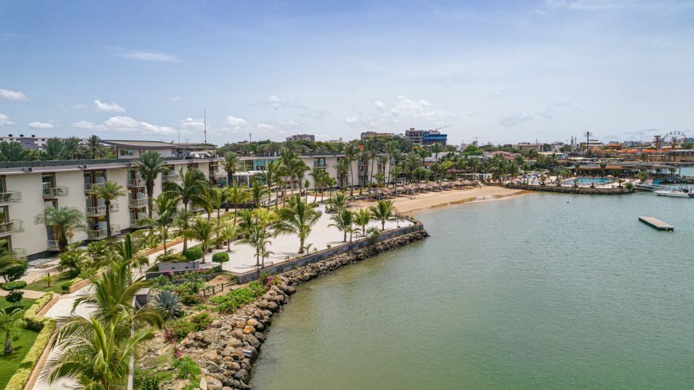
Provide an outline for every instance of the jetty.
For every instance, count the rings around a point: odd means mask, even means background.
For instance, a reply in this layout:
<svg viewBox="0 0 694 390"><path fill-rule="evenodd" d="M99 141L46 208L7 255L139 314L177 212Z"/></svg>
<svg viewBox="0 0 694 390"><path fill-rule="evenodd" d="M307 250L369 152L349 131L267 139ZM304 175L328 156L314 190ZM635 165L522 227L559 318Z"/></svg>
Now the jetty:
<svg viewBox="0 0 694 390"><path fill-rule="evenodd" d="M639 216L638 219L642 222L658 230L667 231L674 231L674 226L668 224L655 218L647 216Z"/></svg>

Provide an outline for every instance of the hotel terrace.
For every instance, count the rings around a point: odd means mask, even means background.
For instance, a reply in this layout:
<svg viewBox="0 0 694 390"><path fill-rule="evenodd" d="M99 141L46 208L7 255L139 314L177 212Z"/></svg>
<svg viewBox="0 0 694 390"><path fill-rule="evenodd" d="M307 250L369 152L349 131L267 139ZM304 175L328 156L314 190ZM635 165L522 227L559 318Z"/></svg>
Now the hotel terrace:
<svg viewBox="0 0 694 390"><path fill-rule="evenodd" d="M155 142L129 141L104 141L118 148L119 159L46 161L10 162L0 163L0 253L10 250L15 252L19 257L30 259L40 258L59 250L50 227L34 222L35 216L47 206L60 207L67 206L77 208L87 217L88 232L76 232L71 242L100 240L107 237L104 202L94 195L94 189L107 181L116 182L125 188L128 194L112 202L110 208L112 236L140 227L140 220L147 215L147 203L144 180L139 176L134 160L145 150L155 150L163 156L166 162L167 171L156 179L154 190L155 197L162 193L162 184L167 181L177 181L187 169L198 168L215 186L227 186L227 173L223 168L222 158L198 148L193 149L178 145ZM279 160L276 156L263 157L240 157L243 165L232 178L236 183L249 184L252 176L262 172L270 161ZM319 155L303 155L299 158L310 168L324 169L333 177L337 177L336 162L345 156L338 154L323 154ZM361 183L358 172L365 170L356 160L352 165L356 186ZM388 168L379 165L374 168L374 173L387 172ZM307 172L306 177L313 187L311 176Z"/></svg>

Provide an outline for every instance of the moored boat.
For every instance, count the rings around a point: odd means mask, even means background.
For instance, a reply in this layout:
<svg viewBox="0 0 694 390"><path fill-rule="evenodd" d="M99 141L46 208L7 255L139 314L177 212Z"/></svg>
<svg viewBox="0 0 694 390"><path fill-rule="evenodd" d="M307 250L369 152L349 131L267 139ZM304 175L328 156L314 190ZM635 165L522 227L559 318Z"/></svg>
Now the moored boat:
<svg viewBox="0 0 694 390"><path fill-rule="evenodd" d="M694 194L687 188L673 188L669 189L658 190L654 192L658 196L677 198L694 198Z"/></svg>

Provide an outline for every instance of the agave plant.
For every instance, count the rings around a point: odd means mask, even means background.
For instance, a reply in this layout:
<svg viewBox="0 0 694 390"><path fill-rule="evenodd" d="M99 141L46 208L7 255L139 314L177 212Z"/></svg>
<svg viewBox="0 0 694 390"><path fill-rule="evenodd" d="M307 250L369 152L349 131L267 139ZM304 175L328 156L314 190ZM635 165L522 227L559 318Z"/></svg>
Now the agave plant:
<svg viewBox="0 0 694 390"><path fill-rule="evenodd" d="M184 314L180 300L179 296L174 292L168 290L164 290L159 293L154 299L154 303L155 307L161 311L166 319L173 318L178 318Z"/></svg>

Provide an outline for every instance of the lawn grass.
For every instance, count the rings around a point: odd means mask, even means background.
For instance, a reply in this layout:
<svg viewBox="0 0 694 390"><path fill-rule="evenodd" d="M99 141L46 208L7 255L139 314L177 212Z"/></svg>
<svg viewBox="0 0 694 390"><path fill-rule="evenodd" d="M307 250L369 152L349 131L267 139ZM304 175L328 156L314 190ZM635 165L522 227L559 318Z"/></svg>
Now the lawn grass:
<svg viewBox="0 0 694 390"><path fill-rule="evenodd" d="M64 283L73 279L73 278L69 276L68 272L64 272L54 275L52 275L52 279L50 287L48 287L45 281L39 279L27 285L26 290L46 292L62 293L61 286Z"/></svg>
<svg viewBox="0 0 694 390"><path fill-rule="evenodd" d="M29 308L33 305L36 300L34 299L24 298L18 303L17 307L22 309L26 311ZM4 310L8 308L12 311L12 305L10 302L6 301L4 297L0 297L0 310ZM4 338L3 337L2 342L4 342ZM0 351L1 353L1 348Z"/></svg>
<svg viewBox="0 0 694 390"><path fill-rule="evenodd" d="M2 348L0 348L0 389L5 388L10 379L20 365L25 356L31 348L39 333L25 329L21 329L20 336L17 341L12 341L13 352L11 354L7 355L2 354ZM2 335L2 340L0 344L3 348L5 340L4 335ZM21 302L28 301L29 300L24 300Z"/></svg>

